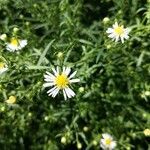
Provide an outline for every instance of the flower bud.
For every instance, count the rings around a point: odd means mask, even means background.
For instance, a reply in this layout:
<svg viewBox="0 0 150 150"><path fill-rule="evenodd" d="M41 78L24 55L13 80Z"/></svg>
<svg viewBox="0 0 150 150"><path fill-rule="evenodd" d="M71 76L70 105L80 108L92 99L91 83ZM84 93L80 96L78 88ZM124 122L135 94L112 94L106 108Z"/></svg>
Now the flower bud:
<svg viewBox="0 0 150 150"><path fill-rule="evenodd" d="M150 136L150 129L145 129L143 132L145 136Z"/></svg>
<svg viewBox="0 0 150 150"><path fill-rule="evenodd" d="M0 34L0 39L4 41L6 41L7 37L7 35L6 34L2 34L1 36Z"/></svg>
<svg viewBox="0 0 150 150"><path fill-rule="evenodd" d="M61 52L60 51L57 55L57 56L59 59L63 57L63 53Z"/></svg>
<svg viewBox="0 0 150 150"><path fill-rule="evenodd" d="M104 25L105 24L109 22L111 20L107 17L106 16L103 20Z"/></svg>
<svg viewBox="0 0 150 150"><path fill-rule="evenodd" d="M36 8L39 6L35 3L34 5L33 3L33 7Z"/></svg>
<svg viewBox="0 0 150 150"><path fill-rule="evenodd" d="M64 144L66 144L66 138L63 136L61 139L61 143Z"/></svg>
<svg viewBox="0 0 150 150"><path fill-rule="evenodd" d="M87 132L89 130L88 127L85 126L83 129L84 132Z"/></svg>
<svg viewBox="0 0 150 150"><path fill-rule="evenodd" d="M144 93L146 96L150 96L150 91L145 91L145 93Z"/></svg>
<svg viewBox="0 0 150 150"><path fill-rule="evenodd" d="M45 116L44 119L46 121L48 121L49 117L48 119L48 116Z"/></svg>
<svg viewBox="0 0 150 150"><path fill-rule="evenodd" d="M31 117L32 115L31 111L30 113L29 111L28 116Z"/></svg>
<svg viewBox="0 0 150 150"><path fill-rule="evenodd" d="M80 149L82 148L82 144L78 142L77 144L77 148Z"/></svg>
<svg viewBox="0 0 150 150"><path fill-rule="evenodd" d="M80 87L79 90L80 93L83 93L84 91L84 87Z"/></svg>
<svg viewBox="0 0 150 150"><path fill-rule="evenodd" d="M22 14L18 17L21 19L25 18L24 17Z"/></svg>
<svg viewBox="0 0 150 150"><path fill-rule="evenodd" d="M143 118L147 118L148 117L146 113L144 113L142 114Z"/></svg>
<svg viewBox="0 0 150 150"><path fill-rule="evenodd" d="M14 27L13 30L14 33L16 33L20 30L16 27Z"/></svg>
<svg viewBox="0 0 150 150"><path fill-rule="evenodd" d="M29 26L30 24L31 23L27 21L26 23L25 21L26 26Z"/></svg>
<svg viewBox="0 0 150 150"><path fill-rule="evenodd" d="M92 142L94 146L97 146L98 142L96 140L92 140L94 141Z"/></svg>
<svg viewBox="0 0 150 150"><path fill-rule="evenodd" d="M111 48L111 45L107 45L106 48L109 49Z"/></svg>
<svg viewBox="0 0 150 150"><path fill-rule="evenodd" d="M3 105L0 109L2 112L5 111L5 107Z"/></svg>

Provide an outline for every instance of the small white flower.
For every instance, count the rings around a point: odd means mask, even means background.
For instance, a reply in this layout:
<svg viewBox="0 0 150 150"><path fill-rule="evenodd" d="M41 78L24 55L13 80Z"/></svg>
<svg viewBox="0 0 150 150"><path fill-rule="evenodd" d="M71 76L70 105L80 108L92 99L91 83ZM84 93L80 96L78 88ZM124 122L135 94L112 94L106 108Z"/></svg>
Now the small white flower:
<svg viewBox="0 0 150 150"><path fill-rule="evenodd" d="M43 84L44 87L50 87L52 88L47 91L47 92L49 96L55 97L59 92L61 90L63 91L64 99L67 100L67 98L70 98L75 96L75 94L72 89L69 88L69 86L71 83L75 83L81 81L78 79L71 79L76 75L76 71L74 72L70 75L69 75L71 71L71 69L67 67L68 68L63 67L63 70L60 74L59 69L57 66L56 71L53 67L53 70L52 68L54 75L48 72L46 72L45 76L44 74L44 79L46 83Z"/></svg>
<svg viewBox="0 0 150 150"><path fill-rule="evenodd" d="M117 41L121 40L122 43L124 43L124 39L128 39L130 37L128 35L130 31L129 28L124 28L124 27L122 24L121 26L117 24L119 23L115 22L115 25L114 23L113 28L108 28L106 32L110 35L108 37L113 39L113 41L114 39L116 43Z"/></svg>
<svg viewBox="0 0 150 150"><path fill-rule="evenodd" d="M8 70L8 68L6 64L2 62L0 62L0 74L1 74Z"/></svg>
<svg viewBox="0 0 150 150"><path fill-rule="evenodd" d="M18 51L16 50L21 50L23 48L27 45L27 40L22 40L15 38L13 38L9 41L11 42L6 44L6 49L11 52Z"/></svg>
<svg viewBox="0 0 150 150"><path fill-rule="evenodd" d="M107 150L113 150L116 146L116 141L114 141L111 135L107 133L103 133L105 134L102 134L102 138L103 137L100 141L100 145L102 149Z"/></svg>

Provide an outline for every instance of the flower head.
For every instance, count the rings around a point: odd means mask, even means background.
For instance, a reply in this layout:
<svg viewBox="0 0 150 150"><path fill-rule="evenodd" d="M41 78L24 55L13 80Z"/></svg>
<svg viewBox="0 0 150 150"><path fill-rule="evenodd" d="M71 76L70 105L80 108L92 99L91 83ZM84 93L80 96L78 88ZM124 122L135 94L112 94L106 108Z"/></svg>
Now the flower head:
<svg viewBox="0 0 150 150"><path fill-rule="evenodd" d="M20 30L16 27L14 27L13 30L14 33L16 33Z"/></svg>
<svg viewBox="0 0 150 150"><path fill-rule="evenodd" d="M45 87L52 87L51 89L47 91L48 95L54 97L58 94L61 89L63 92L64 98L66 101L67 97L70 98L75 96L75 94L72 89L71 90L69 86L71 83L75 83L81 81L78 79L71 79L75 76L76 72L77 71L73 72L70 76L71 69L67 67L68 68L63 67L63 71L61 72L59 72L59 68L57 67L56 71L53 67L53 70L52 68L54 75L49 72L45 72L47 73L44 76L44 80L47 82L42 85Z"/></svg>
<svg viewBox="0 0 150 150"><path fill-rule="evenodd" d="M6 103L9 104L14 104L16 101L16 97L14 96L10 96L8 100L6 100Z"/></svg>
<svg viewBox="0 0 150 150"><path fill-rule="evenodd" d="M1 62L0 63L0 74L1 74L8 70L8 68L6 64L7 63Z"/></svg>
<svg viewBox="0 0 150 150"><path fill-rule="evenodd" d="M129 35L129 29L128 28L124 28L124 27L122 24L121 26L117 24L119 23L115 22L115 25L114 23L113 28L108 28L106 32L110 35L107 37L113 38L111 39L115 40L115 42L119 41L119 38L123 44L124 43L124 39L128 39L129 38L128 33Z"/></svg>
<svg viewBox="0 0 150 150"><path fill-rule="evenodd" d="M102 134L102 138L103 137L100 141L100 145L102 149L107 150L113 150L116 146L116 141L114 141L111 135L107 133L103 133L105 134Z"/></svg>
<svg viewBox="0 0 150 150"><path fill-rule="evenodd" d="M111 20L107 17L106 16L103 20L104 25L105 24L109 22Z"/></svg>
<svg viewBox="0 0 150 150"><path fill-rule="evenodd" d="M27 45L27 40L22 40L12 37L14 38L11 38L10 42L6 44L6 49L11 52L18 51L16 50L21 50L23 48Z"/></svg>
<svg viewBox="0 0 150 150"><path fill-rule="evenodd" d="M64 144L66 144L67 141L66 137L63 136L61 139L61 143Z"/></svg>

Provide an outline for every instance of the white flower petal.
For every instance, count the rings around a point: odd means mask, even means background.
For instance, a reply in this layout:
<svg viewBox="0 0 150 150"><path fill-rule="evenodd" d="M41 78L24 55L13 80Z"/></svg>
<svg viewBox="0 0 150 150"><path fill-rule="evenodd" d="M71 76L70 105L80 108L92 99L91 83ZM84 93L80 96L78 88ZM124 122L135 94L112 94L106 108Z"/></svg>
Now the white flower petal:
<svg viewBox="0 0 150 150"><path fill-rule="evenodd" d="M114 28L118 27L118 23L116 21L114 25L113 23L113 28Z"/></svg>
<svg viewBox="0 0 150 150"><path fill-rule="evenodd" d="M125 39L129 39L129 36L127 35L124 36Z"/></svg>
<svg viewBox="0 0 150 150"><path fill-rule="evenodd" d="M110 38L114 38L115 36L114 32L113 34L112 32L111 34L107 36Z"/></svg>
<svg viewBox="0 0 150 150"><path fill-rule="evenodd" d="M51 78L55 78L55 76L49 72L47 70L46 72Z"/></svg>
<svg viewBox="0 0 150 150"><path fill-rule="evenodd" d="M109 28L106 30L106 33L112 33L114 30L115 29Z"/></svg>
<svg viewBox="0 0 150 150"><path fill-rule="evenodd" d="M101 144L105 145L105 139L101 139L100 142Z"/></svg>
<svg viewBox="0 0 150 150"><path fill-rule="evenodd" d="M0 74L1 74L7 71L9 69L6 67L1 69L0 70Z"/></svg>
<svg viewBox="0 0 150 150"><path fill-rule="evenodd" d="M67 100L67 96L65 90L63 90L64 99Z"/></svg>
<svg viewBox="0 0 150 150"><path fill-rule="evenodd" d="M57 87L53 92L52 97L54 97L58 94L59 90Z"/></svg>
<svg viewBox="0 0 150 150"><path fill-rule="evenodd" d="M48 75L44 75L44 80L47 81L54 81L55 77L52 77Z"/></svg>
<svg viewBox="0 0 150 150"><path fill-rule="evenodd" d="M48 94L48 96L50 96L54 97L58 94L59 90L56 86L55 89Z"/></svg>
<svg viewBox="0 0 150 150"><path fill-rule="evenodd" d="M57 87L56 86L47 91L47 93L50 93L54 91Z"/></svg>
<svg viewBox="0 0 150 150"><path fill-rule="evenodd" d="M52 68L52 70L55 76L56 76L60 73L56 71L55 68Z"/></svg>
<svg viewBox="0 0 150 150"><path fill-rule="evenodd" d="M43 87L50 87L54 85L54 83L45 83L44 82Z"/></svg>
<svg viewBox="0 0 150 150"><path fill-rule="evenodd" d="M118 42L119 38L118 34L115 38L115 42Z"/></svg>
<svg viewBox="0 0 150 150"><path fill-rule="evenodd" d="M63 67L63 71L61 72L65 72L66 68L65 70L65 67Z"/></svg>
<svg viewBox="0 0 150 150"><path fill-rule="evenodd" d="M67 88L64 89L66 94L68 98L72 98L71 97L70 93L69 93Z"/></svg>
<svg viewBox="0 0 150 150"><path fill-rule="evenodd" d="M106 133L104 133L103 135L102 133L102 137L105 139L109 139L107 138L112 139L112 136L110 134Z"/></svg>
<svg viewBox="0 0 150 150"><path fill-rule="evenodd" d="M101 143L100 142L100 147L105 150L106 149L105 145L104 145Z"/></svg>
<svg viewBox="0 0 150 150"><path fill-rule="evenodd" d="M68 76L70 74L71 70L68 66L64 72L65 75Z"/></svg>
<svg viewBox="0 0 150 150"><path fill-rule="evenodd" d="M8 51L13 52L16 50L17 50L19 49L15 46L11 44L7 43L6 48Z"/></svg>
<svg viewBox="0 0 150 150"><path fill-rule="evenodd" d="M112 149L114 149L115 148L117 144L116 145L116 141L112 141L110 147Z"/></svg>
<svg viewBox="0 0 150 150"><path fill-rule="evenodd" d="M47 78L45 78L44 81L54 83L54 80Z"/></svg>
<svg viewBox="0 0 150 150"><path fill-rule="evenodd" d="M76 71L72 73L69 77L69 79L73 78L76 74L78 72Z"/></svg>
<svg viewBox="0 0 150 150"><path fill-rule="evenodd" d="M24 48L27 44L27 40L19 40L19 44L21 48Z"/></svg>
<svg viewBox="0 0 150 150"><path fill-rule="evenodd" d="M69 88L65 88L67 94L71 96L69 98L76 96L75 95L74 91Z"/></svg>
<svg viewBox="0 0 150 150"><path fill-rule="evenodd" d="M72 83L80 82L80 79L72 79L68 81L70 81L70 83Z"/></svg>
<svg viewBox="0 0 150 150"><path fill-rule="evenodd" d="M124 37L123 36L119 37L121 38L121 42L124 43Z"/></svg>
<svg viewBox="0 0 150 150"><path fill-rule="evenodd" d="M56 70L59 75L59 67L57 65Z"/></svg>
<svg viewBox="0 0 150 150"><path fill-rule="evenodd" d="M128 35L129 33L130 31L131 33L131 29L130 28L126 28L125 31Z"/></svg>

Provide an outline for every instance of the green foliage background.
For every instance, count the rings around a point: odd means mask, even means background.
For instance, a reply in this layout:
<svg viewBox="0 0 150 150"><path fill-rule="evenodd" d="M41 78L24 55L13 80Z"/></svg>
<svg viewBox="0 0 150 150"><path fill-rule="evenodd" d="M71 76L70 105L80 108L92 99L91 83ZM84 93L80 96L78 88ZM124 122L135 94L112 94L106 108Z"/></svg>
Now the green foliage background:
<svg viewBox="0 0 150 150"><path fill-rule="evenodd" d="M143 130L150 127L150 113L149 96L145 95L145 91L150 91L150 1L142 0L0 0L0 34L6 33L11 38L14 26L19 28L18 36L29 41L26 48L18 52L12 53L6 50L1 40L0 48L1 58L6 59L9 69L6 73L0 76L0 146L2 150L14 150L18 149L25 150L29 149L36 150L64 150L74 150L78 149L77 144L81 143L84 150L96 150L100 149L99 142L102 133L110 133L117 142L117 150L128 150L132 149L139 150L145 150L150 149L149 138L144 136ZM64 101L62 94L59 94L55 99L48 97L46 91L42 86L44 82L43 75L47 69L49 72L53 66L69 66L78 71L77 76L82 81L78 84L74 84L73 88L77 97ZM132 29L130 33L130 39L123 44L119 43L115 43L107 37L106 30L116 21ZM17 104L13 106L6 105L5 101L11 95L17 96ZM103 17L110 17L108 24L103 22ZM59 52L63 52L63 58L57 58ZM66 137L66 143L61 143L61 137Z"/></svg>

